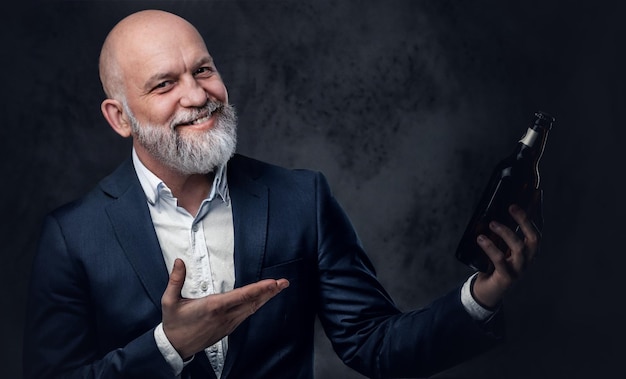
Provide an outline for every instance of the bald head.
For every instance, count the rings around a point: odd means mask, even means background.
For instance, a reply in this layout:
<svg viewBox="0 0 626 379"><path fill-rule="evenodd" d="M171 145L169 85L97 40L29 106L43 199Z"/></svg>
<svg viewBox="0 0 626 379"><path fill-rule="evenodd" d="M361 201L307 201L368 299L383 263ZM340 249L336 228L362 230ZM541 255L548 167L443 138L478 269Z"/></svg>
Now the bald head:
<svg viewBox="0 0 626 379"><path fill-rule="evenodd" d="M204 42L196 28L186 20L174 14L158 10L145 10L130 15L119 22L110 32L106 38L101 51L99 63L99 72L103 88L107 97L121 101L125 98L127 77L129 72L135 70L141 70L142 64L146 59L158 59L158 54L162 54L167 50L186 42L190 42L206 50Z"/></svg>

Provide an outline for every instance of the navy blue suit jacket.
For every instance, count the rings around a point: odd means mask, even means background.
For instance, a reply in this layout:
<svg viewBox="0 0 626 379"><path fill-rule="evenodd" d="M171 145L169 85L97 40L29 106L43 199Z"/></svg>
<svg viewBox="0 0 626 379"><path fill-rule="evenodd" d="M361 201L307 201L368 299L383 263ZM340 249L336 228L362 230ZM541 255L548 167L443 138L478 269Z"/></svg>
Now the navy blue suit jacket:
<svg viewBox="0 0 626 379"><path fill-rule="evenodd" d="M238 327L230 337L223 378L313 378L313 334L315 315L319 316L326 333L339 357L348 365L370 377L418 376L435 372L485 350L499 340L498 317L486 324L474 322L462 307L458 288L422 309L402 314L381 286L350 222L332 195L322 174L304 170L288 170L237 155L228 164L228 181L232 204L235 240L235 286L239 287L265 278L287 278L291 285ZM160 300L169 278L143 192L130 159L83 198L57 209L46 218L32 273L25 334L24 367L25 378L173 378L172 372L157 348L153 336L154 329L161 320ZM213 378L213 373L204 354L199 352L182 376Z"/></svg>

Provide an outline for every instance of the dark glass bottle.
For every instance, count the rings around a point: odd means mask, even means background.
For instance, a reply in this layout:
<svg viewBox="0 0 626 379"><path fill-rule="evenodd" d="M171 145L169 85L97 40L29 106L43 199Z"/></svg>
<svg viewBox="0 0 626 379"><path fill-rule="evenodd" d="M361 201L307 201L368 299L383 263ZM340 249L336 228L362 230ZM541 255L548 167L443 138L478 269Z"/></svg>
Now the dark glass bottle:
<svg viewBox="0 0 626 379"><path fill-rule="evenodd" d="M456 253L457 259L469 266L480 271L487 272L492 270L493 266L489 258L476 241L478 234L485 235L496 244L500 250L506 253L509 249L502 239L489 229L489 222L494 220L517 232L518 226L508 211L510 204L516 204L525 209L532 217L533 205L541 206L534 201L540 190L540 181L538 165L544 149L548 135L555 118L543 112L536 112L533 123L519 141L511 154L499 162L496 166L458 246Z"/></svg>

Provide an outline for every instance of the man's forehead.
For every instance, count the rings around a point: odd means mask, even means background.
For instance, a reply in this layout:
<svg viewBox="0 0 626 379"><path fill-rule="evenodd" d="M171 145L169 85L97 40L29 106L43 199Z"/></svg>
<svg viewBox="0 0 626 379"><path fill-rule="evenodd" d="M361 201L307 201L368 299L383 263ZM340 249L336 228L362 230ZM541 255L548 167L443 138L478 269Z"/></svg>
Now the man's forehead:
<svg viewBox="0 0 626 379"><path fill-rule="evenodd" d="M118 56L120 60L125 61L129 64L131 69L137 69L142 66L147 69L163 70L162 65L167 69L170 65L183 63L189 66L200 64L212 63L213 59L207 49L203 39L196 33L191 34L171 33L157 33L140 36L136 35L119 45Z"/></svg>

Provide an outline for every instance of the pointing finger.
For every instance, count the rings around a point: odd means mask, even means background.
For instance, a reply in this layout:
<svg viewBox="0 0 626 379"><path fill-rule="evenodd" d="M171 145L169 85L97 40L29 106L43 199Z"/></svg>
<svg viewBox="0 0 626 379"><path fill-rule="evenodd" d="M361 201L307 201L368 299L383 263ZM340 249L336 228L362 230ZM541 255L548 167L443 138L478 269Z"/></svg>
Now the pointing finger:
<svg viewBox="0 0 626 379"><path fill-rule="evenodd" d="M260 307L281 291L289 286L288 280L284 279L275 280L273 279L266 279L261 281L238 288L224 295L229 295L230 308L241 310L248 315L255 313Z"/></svg>

